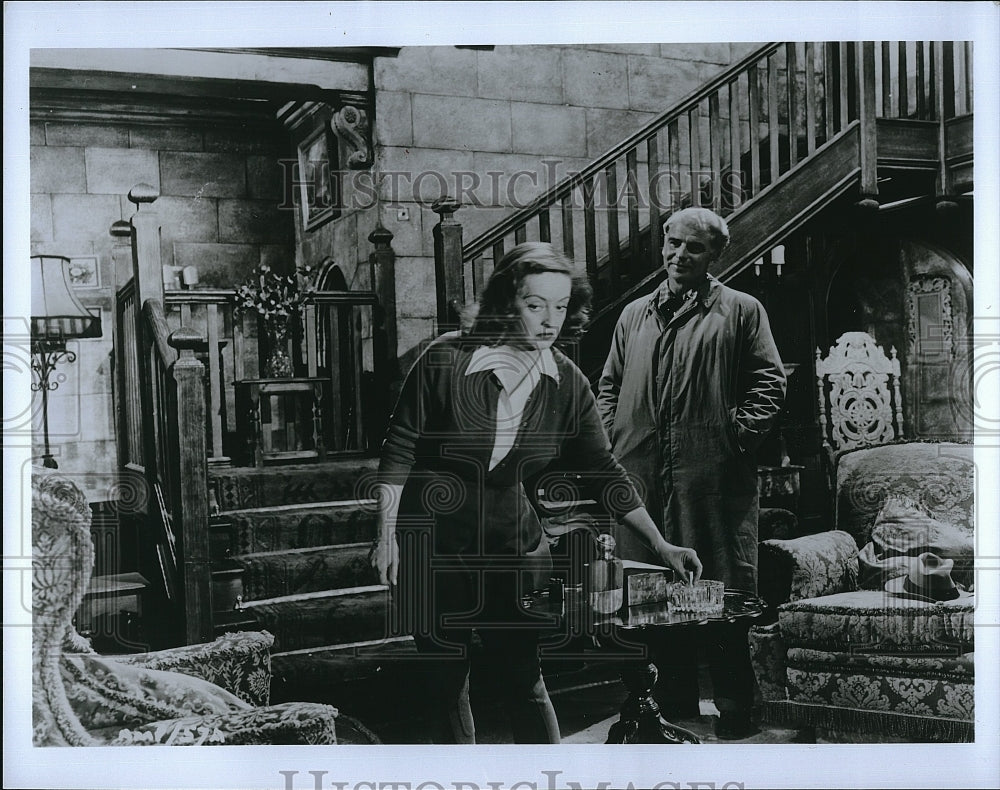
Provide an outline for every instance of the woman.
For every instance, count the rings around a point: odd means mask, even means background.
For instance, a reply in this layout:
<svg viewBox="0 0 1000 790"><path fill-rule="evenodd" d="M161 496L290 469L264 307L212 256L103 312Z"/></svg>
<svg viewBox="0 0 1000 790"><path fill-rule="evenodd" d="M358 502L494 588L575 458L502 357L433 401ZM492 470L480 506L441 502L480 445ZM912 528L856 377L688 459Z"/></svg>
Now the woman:
<svg viewBox="0 0 1000 790"><path fill-rule="evenodd" d="M518 606L521 595L531 590L524 577L548 546L522 483L556 466L580 473L590 495L624 524L643 537L663 563L683 574L701 575L701 564L694 551L667 544L658 531L625 473L611 454L588 381L572 362L552 346L558 338L579 332L587 316L590 286L550 244L530 242L515 246L499 263L484 290L470 332L442 336L428 346L407 376L384 443L379 473L379 525L371 560L383 583L395 585L400 625L413 633L419 652L442 656L432 697L440 707L435 717L437 741L476 742L469 697L469 650L474 630L502 673L514 738L517 743L559 743L559 727L542 678L537 648L539 625Z"/></svg>

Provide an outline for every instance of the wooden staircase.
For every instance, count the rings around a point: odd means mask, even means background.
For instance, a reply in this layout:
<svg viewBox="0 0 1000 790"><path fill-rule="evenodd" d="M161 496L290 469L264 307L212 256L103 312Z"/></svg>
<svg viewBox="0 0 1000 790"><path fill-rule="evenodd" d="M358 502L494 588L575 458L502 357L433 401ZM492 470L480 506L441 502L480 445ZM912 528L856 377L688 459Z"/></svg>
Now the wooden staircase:
<svg viewBox="0 0 1000 790"><path fill-rule="evenodd" d="M868 212L925 196L945 204L971 189L972 131L971 48L950 42L788 43L764 45L602 156L474 240L463 245L455 200L441 200L435 209L443 218L437 229L438 318L441 325L458 324L459 307L477 295L506 248L526 240L550 241L572 258L582 258L595 292L594 314L578 355L581 366L593 381L600 369L616 319L627 302L655 288L662 278L661 223L673 211L691 205L708 207L728 219L733 241L711 273L726 282L738 276L835 202L847 200Z"/></svg>
<svg viewBox="0 0 1000 790"><path fill-rule="evenodd" d="M221 511L213 517L213 561L216 568L215 621L219 632L237 627L266 629L276 637L272 660L275 682L273 697L290 699L319 682L327 686L379 672L382 659L413 651L411 638L390 633L388 587L379 584L367 556L375 531L375 502L370 497L377 467L376 459L355 458L304 465L258 468L221 468L210 471L210 483ZM238 571L237 583L227 582L227 569Z"/></svg>

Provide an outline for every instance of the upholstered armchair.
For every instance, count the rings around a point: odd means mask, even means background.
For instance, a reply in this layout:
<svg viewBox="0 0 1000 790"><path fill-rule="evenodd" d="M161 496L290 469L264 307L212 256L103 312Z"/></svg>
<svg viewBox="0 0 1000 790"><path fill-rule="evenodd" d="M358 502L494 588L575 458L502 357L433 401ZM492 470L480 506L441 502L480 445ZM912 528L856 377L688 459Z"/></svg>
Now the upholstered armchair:
<svg viewBox="0 0 1000 790"><path fill-rule="evenodd" d="M113 657L98 655L76 631L71 621L83 598L92 572L93 554L90 532L90 511L81 491L71 481L38 469L32 479L33 611L33 741L35 745L81 745L336 744L337 709L327 705L307 703L269 704L271 635L265 632L228 634L211 643L140 655Z"/></svg>
<svg viewBox="0 0 1000 790"><path fill-rule="evenodd" d="M777 622L750 630L751 653L764 702L763 719L774 724L819 730L832 740L970 741L974 739L974 596L931 602L896 596L886 589L889 580L904 574L914 556L928 550L954 562L955 580L971 588L974 520L974 470L971 444L910 442L851 450L837 458L835 530L789 540L765 540L760 546L760 593L777 611Z"/></svg>

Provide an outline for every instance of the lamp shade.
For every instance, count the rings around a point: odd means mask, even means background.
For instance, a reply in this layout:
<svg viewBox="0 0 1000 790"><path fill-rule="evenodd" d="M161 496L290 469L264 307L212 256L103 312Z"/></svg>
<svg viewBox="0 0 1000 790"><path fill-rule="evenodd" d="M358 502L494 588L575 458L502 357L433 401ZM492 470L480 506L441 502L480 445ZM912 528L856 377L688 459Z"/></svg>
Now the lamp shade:
<svg viewBox="0 0 1000 790"><path fill-rule="evenodd" d="M33 340L55 341L73 338L99 338L101 334L101 324L99 316L95 316L80 302L71 288L67 279L68 258L54 255L31 256L31 329Z"/></svg>

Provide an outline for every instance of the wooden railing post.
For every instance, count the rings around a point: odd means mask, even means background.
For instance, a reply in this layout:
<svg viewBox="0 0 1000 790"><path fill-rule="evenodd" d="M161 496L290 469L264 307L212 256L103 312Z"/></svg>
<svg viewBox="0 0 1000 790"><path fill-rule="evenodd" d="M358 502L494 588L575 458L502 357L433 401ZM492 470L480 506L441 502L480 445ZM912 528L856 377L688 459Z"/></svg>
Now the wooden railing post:
<svg viewBox="0 0 1000 790"><path fill-rule="evenodd" d="M465 290L462 248L462 225L455 220L453 215L460 207L460 202L446 195L434 202L431 209L441 217L433 229L437 310L438 333L459 327L460 321L460 314L465 301Z"/></svg>
<svg viewBox="0 0 1000 790"><path fill-rule="evenodd" d="M171 449L177 454L179 474L177 483L180 508L184 603L185 639L189 645L213 639L210 561L208 531L209 516L205 427L206 409L204 387L204 365L195 357L195 352L203 348L206 341L196 332L182 327L169 335L168 344L179 352L171 369L176 388L177 447Z"/></svg>
<svg viewBox="0 0 1000 790"><path fill-rule="evenodd" d="M132 434L129 428L128 410L134 410L135 405L128 403L128 395L134 390L126 385L130 364L126 361L129 356L126 340L127 335L123 324L127 321L134 327L139 313L135 309L127 320L120 308L119 292L133 277L134 269L131 245L132 237L132 226L124 220L118 220L111 225L109 232L113 239L111 253L115 298L115 308L112 315L113 352L115 361L114 413L119 437L117 444L119 466L124 467L132 460L137 448L132 446ZM131 351L133 355L136 350L134 344Z"/></svg>
<svg viewBox="0 0 1000 790"><path fill-rule="evenodd" d="M876 88L875 55L874 42L865 41L857 43L858 53L858 75L860 138L860 199L857 205L865 209L878 209L877 162L876 104ZM887 75L883 75L883 80L888 83Z"/></svg>
<svg viewBox="0 0 1000 790"><path fill-rule="evenodd" d="M158 197L155 188L145 184L137 184L128 193L128 200L136 205L137 211L130 221L134 232L132 237L134 274L136 286L137 302L140 307L148 299L155 299L162 302L163 296L163 274L160 255L160 224L155 212L142 210L143 205L151 205Z"/></svg>
<svg viewBox="0 0 1000 790"><path fill-rule="evenodd" d="M389 358L394 362L398 356L396 320L395 254L391 246L393 234L379 224L369 235L368 239L374 246L374 251L369 254L372 288L378 296L382 312L385 341ZM461 244L459 240L459 261L461 256Z"/></svg>
<svg viewBox="0 0 1000 790"><path fill-rule="evenodd" d="M953 192L947 160L947 121L953 117L955 108L954 85L953 50L951 42L936 41L931 44L937 67L933 76L937 102L936 111L938 126L938 171L936 179L936 208L942 212L952 211L958 206L953 197Z"/></svg>

